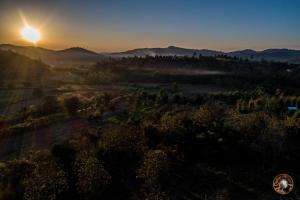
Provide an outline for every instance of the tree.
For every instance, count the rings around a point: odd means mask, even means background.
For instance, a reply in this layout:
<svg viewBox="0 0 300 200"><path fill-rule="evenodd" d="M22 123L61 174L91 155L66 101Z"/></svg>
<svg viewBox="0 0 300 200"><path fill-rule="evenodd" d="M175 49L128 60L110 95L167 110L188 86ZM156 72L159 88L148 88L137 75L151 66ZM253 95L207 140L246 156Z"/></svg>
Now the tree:
<svg viewBox="0 0 300 200"><path fill-rule="evenodd" d="M146 148L146 139L143 133L138 129L133 127L127 126L119 126L112 129L107 130L103 130L98 146L101 155L108 168L109 168L112 175L121 176L128 175L128 173L132 173L132 168L137 165L138 162L143 155Z"/></svg>
<svg viewBox="0 0 300 200"><path fill-rule="evenodd" d="M75 162L75 169L77 177L78 180L76 185L78 193L82 195L85 199L95 199L100 198L102 194L109 185L111 182L111 177L109 173L105 170L102 162L95 157L85 152L82 152L77 158Z"/></svg>
<svg viewBox="0 0 300 200"><path fill-rule="evenodd" d="M71 115L75 115L78 109L80 108L81 104L79 98L75 96L70 97L66 98L64 100L64 106L69 114Z"/></svg>
<svg viewBox="0 0 300 200"><path fill-rule="evenodd" d="M166 153L160 150L151 150L146 153L142 164L138 170L137 171L137 177L141 182L141 191L145 199L152 200L163 200L170 199L165 191L163 191L162 186L165 178L166 180L167 178L170 165Z"/></svg>
<svg viewBox="0 0 300 200"><path fill-rule="evenodd" d="M32 163L24 160L17 160L13 161L10 161L6 163L0 163L0 199L3 200L7 200L22 199L24 192L24 179L32 169L33 166Z"/></svg>
<svg viewBox="0 0 300 200"><path fill-rule="evenodd" d="M57 112L58 111L60 106L58 101L56 97L52 96L47 96L43 98L41 108L41 112L44 113L48 114Z"/></svg>
<svg viewBox="0 0 300 200"><path fill-rule="evenodd" d="M26 200L53 200L58 199L62 194L68 190L68 182L66 177L66 173L63 171L61 166L56 162L54 158L49 151L37 151L39 152L34 152L29 156L28 160L33 163L34 166L32 172L26 177L24 182L25 184L25 191L23 199Z"/></svg>

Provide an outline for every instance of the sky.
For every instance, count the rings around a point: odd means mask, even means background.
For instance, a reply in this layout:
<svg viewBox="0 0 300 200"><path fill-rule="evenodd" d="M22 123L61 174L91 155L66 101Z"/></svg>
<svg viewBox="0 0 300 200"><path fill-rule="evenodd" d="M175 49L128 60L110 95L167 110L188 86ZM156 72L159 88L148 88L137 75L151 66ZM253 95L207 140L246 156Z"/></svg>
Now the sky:
<svg viewBox="0 0 300 200"><path fill-rule="evenodd" d="M199 49L210 49L228 51L243 49L251 49L260 50L270 48L283 48L300 49L300 0L150 0L53 0L49 1L35 0L0 0L0 43L7 43L23 45L28 45L20 36L20 31L24 25L20 16L24 16L29 24L40 29L43 38L37 45L47 48L62 49L77 46L100 52L122 51L135 48L144 48L176 46Z"/></svg>

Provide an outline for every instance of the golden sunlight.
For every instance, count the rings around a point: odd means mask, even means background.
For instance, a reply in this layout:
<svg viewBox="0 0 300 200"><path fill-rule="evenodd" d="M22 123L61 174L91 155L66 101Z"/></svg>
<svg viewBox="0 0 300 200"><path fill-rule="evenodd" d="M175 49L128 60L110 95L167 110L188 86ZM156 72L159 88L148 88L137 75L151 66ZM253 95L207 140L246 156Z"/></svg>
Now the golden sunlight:
<svg viewBox="0 0 300 200"><path fill-rule="evenodd" d="M21 34L23 39L27 41L32 42L35 46L36 44L36 43L40 41L41 37L40 31L37 29L28 25L27 25L22 29Z"/></svg>

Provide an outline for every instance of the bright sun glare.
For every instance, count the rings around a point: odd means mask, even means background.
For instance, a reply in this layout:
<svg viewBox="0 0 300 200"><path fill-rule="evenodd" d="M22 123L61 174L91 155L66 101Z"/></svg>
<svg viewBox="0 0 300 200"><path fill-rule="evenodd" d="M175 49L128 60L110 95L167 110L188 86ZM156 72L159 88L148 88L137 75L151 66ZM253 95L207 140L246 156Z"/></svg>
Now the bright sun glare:
<svg viewBox="0 0 300 200"><path fill-rule="evenodd" d="M27 25L22 29L21 34L24 40L26 40L30 42L31 42L36 45L36 43L40 41L41 37L40 31L37 29L28 25Z"/></svg>

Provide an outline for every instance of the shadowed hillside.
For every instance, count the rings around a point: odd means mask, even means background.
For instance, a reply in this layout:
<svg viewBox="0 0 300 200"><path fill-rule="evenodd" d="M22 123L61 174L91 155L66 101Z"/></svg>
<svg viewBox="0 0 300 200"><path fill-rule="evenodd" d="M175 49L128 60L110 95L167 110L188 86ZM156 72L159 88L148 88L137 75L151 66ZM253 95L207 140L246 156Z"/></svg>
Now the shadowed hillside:
<svg viewBox="0 0 300 200"><path fill-rule="evenodd" d="M1 45L0 46L0 50L12 51L26 56L33 59L39 59L46 63L50 65L67 65L67 66L71 65L75 66L97 62L106 59L106 57L105 56L82 48L76 47L57 51L43 48L39 47L25 46L18 46L7 44L3 44Z"/></svg>
<svg viewBox="0 0 300 200"><path fill-rule="evenodd" d="M38 80L42 78L42 77L49 76L50 74L50 70L49 66L43 63L42 61L38 60L34 60L22 55L8 51L4 51L0 50L0 66L1 70L0 72L1 80L24 80L22 81L29 80L27 81Z"/></svg>

